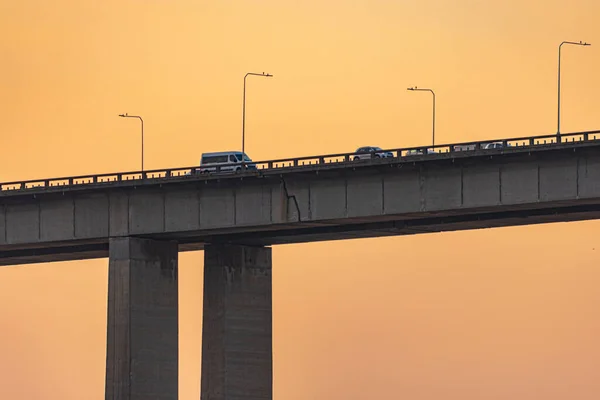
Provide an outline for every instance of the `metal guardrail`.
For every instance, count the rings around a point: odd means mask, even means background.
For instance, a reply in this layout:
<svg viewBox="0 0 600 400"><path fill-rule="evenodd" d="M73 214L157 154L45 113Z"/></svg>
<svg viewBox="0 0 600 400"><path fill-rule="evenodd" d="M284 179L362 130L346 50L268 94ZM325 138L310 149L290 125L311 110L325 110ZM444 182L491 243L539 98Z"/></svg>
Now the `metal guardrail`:
<svg viewBox="0 0 600 400"><path fill-rule="evenodd" d="M378 150L371 153L371 159L383 154L392 154L388 159L410 159L416 155L431 157L441 154L460 152L465 153L475 152L481 150L485 151L484 146L489 143L502 143L502 147L516 147L559 146L564 143L600 141L600 131L585 131L556 135L556 134L514 138L468 142L430 146ZM79 187L83 185L95 185L152 180L157 179L181 178L195 176L206 167L198 166L191 166L182 168L112 173L41 179L0 183L0 195L4 193L27 192L59 187L66 188ZM355 159L360 154L354 152L261 161L254 161L238 165L253 166L259 171L303 168L333 163L354 165ZM231 164L224 163L210 165L216 172L209 172L208 176L216 174L226 177L221 169L226 166L231 168ZM230 176L237 176L234 172ZM370 153L360 153L366 155Z"/></svg>

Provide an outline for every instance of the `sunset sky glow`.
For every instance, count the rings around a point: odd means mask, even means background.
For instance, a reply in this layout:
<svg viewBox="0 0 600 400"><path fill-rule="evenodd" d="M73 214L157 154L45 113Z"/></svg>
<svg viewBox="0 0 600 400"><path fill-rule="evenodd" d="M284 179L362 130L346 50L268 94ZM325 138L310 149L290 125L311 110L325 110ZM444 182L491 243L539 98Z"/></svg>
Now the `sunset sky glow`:
<svg viewBox="0 0 600 400"><path fill-rule="evenodd" d="M453 0L304 0L223 0L214 2L193 0L0 0L0 181L136 170L140 164L139 121L117 117L122 113L144 116L146 169L197 165L202 152L241 149L243 76L247 72L269 72L274 77L247 79L246 152L255 160L345 152L368 145L391 149L431 143L431 94L406 91L409 86L430 87L436 91L436 143L444 143L556 133L558 46L562 40L590 42L590 47L563 46L562 77L562 132L600 129L600 37L598 0ZM600 396L600 263L599 222L586 222L296 245L278 246L273 249L274 359L274 399L279 400L361 400L384 399L437 400L597 400ZM0 268L0 400L104 400L107 282L107 259ZM200 399L203 252L180 254L180 400Z"/></svg>

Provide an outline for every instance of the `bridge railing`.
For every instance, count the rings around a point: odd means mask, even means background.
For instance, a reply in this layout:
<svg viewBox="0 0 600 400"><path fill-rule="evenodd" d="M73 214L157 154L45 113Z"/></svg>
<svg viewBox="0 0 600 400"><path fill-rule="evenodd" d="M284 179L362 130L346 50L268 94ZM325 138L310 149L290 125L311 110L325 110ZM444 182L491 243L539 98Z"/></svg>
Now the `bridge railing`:
<svg viewBox="0 0 600 400"><path fill-rule="evenodd" d="M559 138L556 134L469 142L390 149L384 149L371 152L370 161L382 154L391 154L392 158L401 159L416 156L433 156L441 154L457 152L472 152L482 150L487 143L502 142L503 148L510 147L521 147L554 146L565 143L595 141L600 139L600 131L585 131L562 134ZM171 178L184 179L195 177L204 170L206 166L191 166L178 168L85 175L66 177L0 183L0 193L59 187L68 187L84 185L102 185L116 182L141 181L152 179L167 179ZM355 159L359 154L355 152L342 153L248 162L240 165L249 172L254 170L246 168L253 165L257 171L295 168L296 169L311 168L321 165L347 163L356 163ZM226 167L231 168L232 164L210 164L215 173L223 173L222 169ZM390 159L389 155L382 160ZM365 155L370 153L361 153Z"/></svg>

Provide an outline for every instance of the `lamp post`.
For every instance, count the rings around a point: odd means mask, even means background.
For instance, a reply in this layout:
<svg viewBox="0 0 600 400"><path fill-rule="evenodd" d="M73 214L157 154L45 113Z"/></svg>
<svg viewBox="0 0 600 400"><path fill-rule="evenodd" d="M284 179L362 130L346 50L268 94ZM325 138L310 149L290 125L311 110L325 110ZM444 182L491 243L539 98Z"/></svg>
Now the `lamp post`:
<svg viewBox="0 0 600 400"><path fill-rule="evenodd" d="M557 136L560 136L560 121L561 113L560 115L561 99L561 51L562 45L566 44L582 46L590 46L591 44L584 42L576 42L564 41L559 45L558 58L558 113L557 120L558 118L557 127Z"/></svg>
<svg viewBox="0 0 600 400"><path fill-rule="evenodd" d="M407 90L412 91L428 91L432 93L433 97L433 120L432 139L432 145L435 146L435 98L435 94L433 90L428 88L419 88L415 87L407 88Z"/></svg>
<svg viewBox="0 0 600 400"><path fill-rule="evenodd" d="M133 115L129 115L127 113L123 114L119 114L119 117L130 118L138 118L141 122L141 157L142 173L144 170L144 137L143 120L141 116Z"/></svg>
<svg viewBox="0 0 600 400"><path fill-rule="evenodd" d="M243 95L243 116L242 137L242 152L244 155L245 151L245 115L246 95L246 78L250 75L266 77L272 77L273 75L267 73L261 72L263 73L254 73L250 72L245 74L244 78Z"/></svg>

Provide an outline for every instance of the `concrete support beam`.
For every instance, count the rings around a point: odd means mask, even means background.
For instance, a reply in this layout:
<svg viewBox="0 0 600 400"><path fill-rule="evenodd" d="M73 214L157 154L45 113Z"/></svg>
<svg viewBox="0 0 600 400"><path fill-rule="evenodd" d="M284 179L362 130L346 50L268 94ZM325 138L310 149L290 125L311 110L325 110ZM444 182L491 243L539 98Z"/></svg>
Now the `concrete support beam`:
<svg viewBox="0 0 600 400"><path fill-rule="evenodd" d="M106 377L105 400L178 400L178 248L176 242L163 242L133 238L116 238L109 241L109 267Z"/></svg>
<svg viewBox="0 0 600 400"><path fill-rule="evenodd" d="M206 245L204 252L205 256L204 285L201 400L272 400L272 265L271 248L227 245Z"/></svg>

